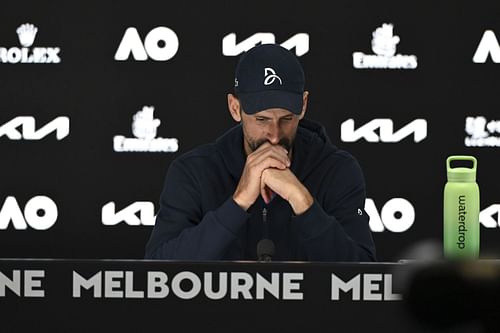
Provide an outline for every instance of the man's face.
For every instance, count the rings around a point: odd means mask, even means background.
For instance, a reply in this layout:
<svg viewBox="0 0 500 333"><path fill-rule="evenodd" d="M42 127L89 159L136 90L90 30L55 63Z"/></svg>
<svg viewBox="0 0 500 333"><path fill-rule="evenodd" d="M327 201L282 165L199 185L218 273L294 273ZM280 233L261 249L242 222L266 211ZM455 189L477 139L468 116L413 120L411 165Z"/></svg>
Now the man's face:
<svg viewBox="0 0 500 333"><path fill-rule="evenodd" d="M251 115L241 112L241 118L244 137L244 144L246 153L249 154L254 151L260 146L266 142L276 145L281 145L290 153L291 149L296 133L299 121L301 117L287 110L279 108L267 109Z"/></svg>

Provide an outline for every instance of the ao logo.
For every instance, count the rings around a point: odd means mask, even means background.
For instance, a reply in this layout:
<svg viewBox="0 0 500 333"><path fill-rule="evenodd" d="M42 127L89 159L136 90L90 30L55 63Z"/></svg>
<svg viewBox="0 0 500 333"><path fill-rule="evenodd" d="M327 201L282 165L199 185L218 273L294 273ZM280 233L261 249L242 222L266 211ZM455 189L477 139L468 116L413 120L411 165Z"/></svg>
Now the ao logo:
<svg viewBox="0 0 500 333"><path fill-rule="evenodd" d="M58 208L53 200L46 196L36 196L30 199L26 204L24 208L24 212L22 212L15 197L9 195L6 199L0 211L0 230L6 230L10 222L16 230L26 230L29 226L36 230L46 230L52 227L56 222L58 215Z"/></svg>
<svg viewBox="0 0 500 333"><path fill-rule="evenodd" d="M408 200L401 198L394 198L388 201L383 207L380 214L379 213L372 199L367 198L365 202L365 210L370 218L369 223L370 229L374 232L382 232L386 229L392 232L398 233L407 231L413 224L415 220L415 210L412 204Z"/></svg>
<svg viewBox="0 0 500 333"><path fill-rule="evenodd" d="M151 226L155 224L155 215L154 204L150 202L137 201L117 212L116 211L116 206L114 202L110 202L102 207L102 225L113 226L123 222L131 226L138 226L142 225ZM140 216L136 216L138 212Z"/></svg>
<svg viewBox="0 0 500 333"><path fill-rule="evenodd" d="M396 132L393 129L394 127L392 119L375 119L369 122L355 130L355 124L353 119L348 119L341 124L341 140L344 142L355 142L362 138L363 138L368 142L376 142L393 143L398 142L414 133L414 142L418 143L427 137L427 123L425 119L417 119L411 122ZM375 130L380 130L378 135Z"/></svg>
<svg viewBox="0 0 500 333"><path fill-rule="evenodd" d="M493 204L488 207L482 210L479 215L479 220L482 225L487 228L495 228L500 227L500 204ZM495 218L496 215L496 220Z"/></svg>
<svg viewBox="0 0 500 333"><path fill-rule="evenodd" d="M136 28L134 27L128 27L116 52L114 59L120 61L124 61L128 59L131 53L134 59L140 61L144 61L148 60L148 56L155 61L166 61L174 57L178 50L179 46L179 41L175 32L167 27L159 27L155 28L148 33L143 44Z"/></svg>
<svg viewBox="0 0 500 333"><path fill-rule="evenodd" d="M55 131L57 140L61 140L69 135L70 126L69 125L69 118L61 116L53 120L38 130L35 130L35 117L21 116L13 119L1 126L0 127L0 137L5 135L11 140L19 140L23 139L28 140L39 140L50 134L51 132ZM21 131L17 130L20 125L21 127Z"/></svg>
<svg viewBox="0 0 500 333"><path fill-rule="evenodd" d="M489 55L491 55L491 58L494 63L500 63L500 46L494 32L490 30L486 30L484 33L476 51L473 57L473 63L485 63Z"/></svg>
<svg viewBox="0 0 500 333"><path fill-rule="evenodd" d="M265 32L258 32L238 43L236 41L236 33L231 33L225 36L222 41L222 52L224 56L237 56L249 50L253 47L259 44L276 44L276 39L273 33ZM280 45L289 50L295 48L295 54L299 57L309 52L309 34L305 33L297 33L282 43Z"/></svg>

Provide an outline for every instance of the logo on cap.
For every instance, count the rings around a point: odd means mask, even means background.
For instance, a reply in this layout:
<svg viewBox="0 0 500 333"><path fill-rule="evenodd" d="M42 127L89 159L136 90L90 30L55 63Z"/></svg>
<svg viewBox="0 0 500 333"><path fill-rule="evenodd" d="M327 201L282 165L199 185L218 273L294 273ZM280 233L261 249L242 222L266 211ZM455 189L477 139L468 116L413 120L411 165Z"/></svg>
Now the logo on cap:
<svg viewBox="0 0 500 333"><path fill-rule="evenodd" d="M282 85L282 81L280 77L278 76L273 68L268 68L265 68L265 76L264 85L270 85L274 83L276 79L278 79L280 83L280 85Z"/></svg>

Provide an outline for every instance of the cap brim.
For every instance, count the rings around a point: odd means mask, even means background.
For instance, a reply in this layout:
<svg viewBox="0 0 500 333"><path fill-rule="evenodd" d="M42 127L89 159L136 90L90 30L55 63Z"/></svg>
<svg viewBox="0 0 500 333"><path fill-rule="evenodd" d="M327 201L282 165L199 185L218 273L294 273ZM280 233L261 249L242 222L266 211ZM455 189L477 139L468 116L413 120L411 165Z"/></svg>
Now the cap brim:
<svg viewBox="0 0 500 333"><path fill-rule="evenodd" d="M303 100L303 95L299 93L295 93L291 92L274 90L260 92L239 94L238 96L242 105L243 111L247 114L253 114L267 109L276 108L280 108L285 109L297 115L302 112Z"/></svg>

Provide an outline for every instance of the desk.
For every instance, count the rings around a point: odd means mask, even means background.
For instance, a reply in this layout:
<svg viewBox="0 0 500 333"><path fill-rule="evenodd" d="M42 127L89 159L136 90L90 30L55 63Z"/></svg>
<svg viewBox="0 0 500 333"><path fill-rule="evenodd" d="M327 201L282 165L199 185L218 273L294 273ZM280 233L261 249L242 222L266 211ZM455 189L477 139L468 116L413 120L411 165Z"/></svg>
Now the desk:
<svg viewBox="0 0 500 333"><path fill-rule="evenodd" d="M73 332L77 331L142 332L154 331L263 332L424 332L407 312L397 285L394 281L396 271L406 265L398 263L298 263L273 262L267 263L245 262L188 262L132 260L102 260L0 259L0 299L2 318L2 332L50 331Z"/></svg>

